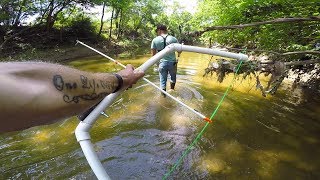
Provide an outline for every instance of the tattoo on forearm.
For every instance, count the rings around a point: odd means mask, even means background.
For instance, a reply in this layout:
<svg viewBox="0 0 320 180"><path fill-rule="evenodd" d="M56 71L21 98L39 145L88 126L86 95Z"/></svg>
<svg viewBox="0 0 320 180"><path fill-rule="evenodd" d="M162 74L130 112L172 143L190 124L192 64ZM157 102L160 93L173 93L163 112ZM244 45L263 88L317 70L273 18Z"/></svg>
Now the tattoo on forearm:
<svg viewBox="0 0 320 180"><path fill-rule="evenodd" d="M87 89L93 89L93 91L94 93L97 87L98 90L101 86L102 89L112 90L114 87L115 86L114 83L109 82L101 80L96 81L95 79L89 80L88 79L88 78L82 75L80 75L80 79L82 84L82 88Z"/></svg>
<svg viewBox="0 0 320 180"><path fill-rule="evenodd" d="M88 78L82 75L80 75L80 79L82 83L82 88L86 89L90 89L93 88L95 92L95 81L93 78L92 81L88 81Z"/></svg>
<svg viewBox="0 0 320 180"><path fill-rule="evenodd" d="M61 76L59 75L54 75L53 79L53 83L56 89L60 91L62 91L64 86L64 82Z"/></svg>
<svg viewBox="0 0 320 180"><path fill-rule="evenodd" d="M78 103L80 99L85 100L94 100L102 98L109 94L108 91L109 92L113 90L115 86L114 82L110 82L102 80L89 79L88 77L81 75L80 76L80 81L81 83L79 87L77 83L78 82L65 82L62 77L61 75L54 75L53 78L53 83L55 87L58 91L62 91L66 93L63 96L63 100L67 103ZM69 92L73 92L69 90L74 90L78 88L81 88L86 90L90 90L93 92L84 94L78 95L67 94L67 89ZM101 88L103 90L107 90L108 92L103 92L96 94L96 90Z"/></svg>
<svg viewBox="0 0 320 180"><path fill-rule="evenodd" d="M66 89L71 90L72 89L76 89L77 87L77 83L73 82L75 83L67 83L65 84L66 88Z"/></svg>
<svg viewBox="0 0 320 180"><path fill-rule="evenodd" d="M102 98L108 95L110 93L104 92L99 94L93 93L91 94L87 94L75 96L66 95L68 94L63 95L63 99L66 103L70 103L75 102L73 103L78 103L80 99L85 100L94 100Z"/></svg>

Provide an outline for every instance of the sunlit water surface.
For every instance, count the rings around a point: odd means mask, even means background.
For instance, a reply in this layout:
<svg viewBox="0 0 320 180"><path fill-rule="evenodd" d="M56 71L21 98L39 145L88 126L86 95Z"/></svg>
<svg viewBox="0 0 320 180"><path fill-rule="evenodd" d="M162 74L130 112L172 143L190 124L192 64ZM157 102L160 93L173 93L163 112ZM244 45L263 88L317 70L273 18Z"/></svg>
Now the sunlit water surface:
<svg viewBox="0 0 320 180"><path fill-rule="evenodd" d="M281 89L275 96L265 98L254 88L255 79L240 81L236 82L214 118L214 123L210 124L199 141L177 169L170 175L168 179L320 179L320 102L319 93L301 93L301 88L291 92L289 87ZM107 172L112 179L161 179L175 163L184 151L205 125L205 122L189 111L168 98L162 98L157 90L141 80L136 86L122 94L106 112L110 117L100 117L91 132L95 148ZM79 122L74 116L64 121L51 125L32 128L24 131L4 134L0 135L0 179L96 179L74 137L74 130ZM179 63L176 91L170 93L180 100L209 117L220 100L227 87L231 82L233 75L229 76L222 84L216 82L216 76L208 77L202 77L205 68L209 62L210 56L191 53L183 53ZM69 65L83 70L95 72L104 72L119 71L120 67L100 57L90 57L70 62ZM137 67L151 56L142 56L133 60L125 59L119 60L125 64L130 63ZM146 77L159 85L157 73L151 69L146 73Z"/></svg>

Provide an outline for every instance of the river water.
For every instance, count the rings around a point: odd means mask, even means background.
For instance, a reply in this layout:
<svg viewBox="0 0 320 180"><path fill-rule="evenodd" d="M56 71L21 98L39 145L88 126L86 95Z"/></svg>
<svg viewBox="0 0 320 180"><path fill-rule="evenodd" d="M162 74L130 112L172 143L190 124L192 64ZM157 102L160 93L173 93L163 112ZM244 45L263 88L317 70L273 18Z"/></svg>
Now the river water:
<svg viewBox="0 0 320 180"><path fill-rule="evenodd" d="M320 98L319 93L302 93L301 89L292 90L288 87L281 88L275 96L264 98L254 87L255 79L243 80L239 79L234 85L214 118L214 122L210 124L199 141L174 172L170 175L168 179L320 179ZM188 110L168 98L162 98L157 90L141 80L137 85L122 94L111 107L105 111L110 117L100 117L91 132L92 140L95 144L95 148L107 172L112 179L161 179L175 163L184 151L192 142L206 123ZM33 128L19 132L8 133L0 135L0 179L96 179L74 137L74 130L79 122L76 118L72 118L50 125ZM217 105L227 87L231 82L233 75L229 75L223 83L217 83L217 76L202 77L211 56L192 53L183 53L179 61L176 91L171 94L198 111L209 117ZM83 70L95 72L104 72L119 71L120 67L100 57L89 57L70 62L69 65ZM132 63L135 67L147 60L150 56L141 56L133 60L125 59L119 59L124 64ZM151 69L146 74L147 78L159 85L157 72Z"/></svg>

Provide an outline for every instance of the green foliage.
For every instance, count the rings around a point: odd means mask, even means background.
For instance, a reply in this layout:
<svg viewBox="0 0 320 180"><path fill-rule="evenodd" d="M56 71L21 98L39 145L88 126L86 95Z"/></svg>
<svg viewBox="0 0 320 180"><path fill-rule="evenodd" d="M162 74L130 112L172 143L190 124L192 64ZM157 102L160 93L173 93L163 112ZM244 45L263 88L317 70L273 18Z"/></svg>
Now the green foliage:
<svg viewBox="0 0 320 180"><path fill-rule="evenodd" d="M25 0L13 1L7 0L4 0L0 1L0 25L9 26L16 26L18 25L29 16L31 16L38 12L37 11L37 10L33 1L34 0Z"/></svg>
<svg viewBox="0 0 320 180"><path fill-rule="evenodd" d="M70 24L67 29L67 33L71 36L75 37L78 39L86 39L91 40L96 38L96 28L94 27L92 22L90 18L88 17L82 17L81 19L77 19L77 18L70 22Z"/></svg>
<svg viewBox="0 0 320 180"><path fill-rule="evenodd" d="M88 17L82 13L82 10L80 8L72 7L74 8L70 8L66 9L57 15L57 19L54 25L54 27L58 28L69 27L72 23L72 22L83 19L83 17Z"/></svg>
<svg viewBox="0 0 320 180"><path fill-rule="evenodd" d="M242 24L272 20L277 18L300 17L319 16L320 2L313 0L206 0L198 1L198 11L194 15L187 12L176 2L172 5L170 13L167 11L165 1L143 0L33 0L19 0L15 1L3 0L0 3L0 34L4 36L12 27L24 25L21 23L34 15L37 15L37 23L42 23L44 28L49 34L51 30L53 34L60 30L60 39L77 36L84 38L93 39L99 31L101 22L90 20L83 7L96 7L106 4L101 37L107 38L111 37L110 41L135 41L139 39L143 41L150 40L155 36L155 26L160 23L168 25L169 33L177 37L179 41L191 44L195 42L195 38L185 35L189 32L201 30L206 27L215 26L224 26ZM227 45L232 45L236 47L242 47L255 48L282 52L300 50L308 50L313 49L315 43L319 42L320 36L320 26L318 22L303 22L297 23L271 24L233 30L215 31L208 32L202 35L201 40L205 42L212 40ZM18 33L14 31L10 34ZM63 33L68 34L65 37ZM115 12L110 16L112 11Z"/></svg>
<svg viewBox="0 0 320 180"><path fill-rule="evenodd" d="M139 37L137 36L148 38L152 37L152 33L156 24L156 17L161 16L161 12L163 11L163 5L161 1L147 0L140 0L133 3L132 3L130 7L127 7L124 11L124 15L123 19L125 35L129 36L130 37Z"/></svg>
<svg viewBox="0 0 320 180"><path fill-rule="evenodd" d="M211 26L224 26L266 21L279 18L319 16L320 1L306 0L299 1L295 0L209 0L204 0L200 2L198 11L193 19L193 25L198 29ZM272 24L265 25L236 30L214 31L204 34L202 38L207 39L211 38L220 43L227 45L232 45L240 47L244 47L271 50L282 52L299 50L312 49L317 40L319 40L319 35L320 26L318 22L303 22L299 23L294 23Z"/></svg>
<svg viewBox="0 0 320 180"><path fill-rule="evenodd" d="M155 25L159 24L163 24L167 25L169 33L175 36L181 42L187 43L188 44L192 44L193 42L192 38L186 35L187 32L190 32L194 30L193 25L190 20L190 17L192 17L191 13L186 11L176 2L175 1L172 7L172 12L167 13L163 13L157 16L155 20ZM153 32L155 36L155 32L153 30Z"/></svg>

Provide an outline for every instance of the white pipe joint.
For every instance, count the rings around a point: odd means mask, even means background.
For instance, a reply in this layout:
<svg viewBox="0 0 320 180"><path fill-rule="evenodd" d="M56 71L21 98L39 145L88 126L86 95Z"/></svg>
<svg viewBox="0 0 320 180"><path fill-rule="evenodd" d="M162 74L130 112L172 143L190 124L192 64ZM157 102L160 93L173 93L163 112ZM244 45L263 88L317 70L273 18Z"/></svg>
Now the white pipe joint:
<svg viewBox="0 0 320 180"><path fill-rule="evenodd" d="M78 124L78 125L76 129L75 130L75 135L78 142L85 140L90 140L91 138L89 132L90 128L91 130L92 125L86 123L82 121Z"/></svg>
<svg viewBox="0 0 320 180"><path fill-rule="evenodd" d="M163 57L168 53L169 53L175 50L175 48L174 44L169 44L171 45L166 46L164 49L157 53L144 63L140 66L137 69L141 70L145 72L149 68L156 63Z"/></svg>
<svg viewBox="0 0 320 180"><path fill-rule="evenodd" d="M178 52L182 52L184 50L182 48L183 44L175 43L169 45L170 47L170 45L174 47L171 47L175 49L174 50Z"/></svg>

